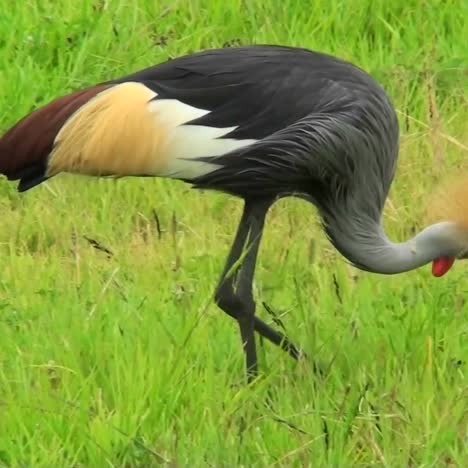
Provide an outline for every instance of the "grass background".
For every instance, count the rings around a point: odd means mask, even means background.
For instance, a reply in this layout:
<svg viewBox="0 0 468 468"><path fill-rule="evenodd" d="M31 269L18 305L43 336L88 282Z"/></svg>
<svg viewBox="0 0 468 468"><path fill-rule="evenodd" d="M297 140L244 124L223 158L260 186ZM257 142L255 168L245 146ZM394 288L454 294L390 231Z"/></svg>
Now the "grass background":
<svg viewBox="0 0 468 468"><path fill-rule="evenodd" d="M62 175L24 195L17 195L15 185L0 180L0 466L17 467L282 466L468 467L468 382L467 267L460 262L445 278L433 279L428 268L393 277L374 276L353 270L331 248L318 227L314 208L298 200L282 200L270 211L255 283L259 314L271 323L263 302L281 316L289 335L330 367L322 381L314 376L309 362L297 364L268 344L260 345L261 365L266 377L252 387L244 386L243 360L237 326L213 305L212 296L240 214L241 202L225 195L199 192L175 181L126 179L112 181ZM45 0L15 2L0 0L0 127L2 131L26 113L58 95L189 52L211 47L255 43L280 43L314 48L349 59L372 73L388 89L401 118L402 140L398 173L385 212L385 225L392 239L403 240L423 226L428 197L444 177L467 169L467 70L468 4L460 0L251 1Z"/></svg>

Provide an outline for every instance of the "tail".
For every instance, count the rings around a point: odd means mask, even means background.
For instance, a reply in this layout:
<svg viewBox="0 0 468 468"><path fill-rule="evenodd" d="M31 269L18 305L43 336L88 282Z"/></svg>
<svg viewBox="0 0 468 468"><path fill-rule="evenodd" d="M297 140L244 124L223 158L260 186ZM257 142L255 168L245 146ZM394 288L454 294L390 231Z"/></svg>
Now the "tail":
<svg viewBox="0 0 468 468"><path fill-rule="evenodd" d="M48 157L53 149L55 138L68 119L82 106L105 88L97 86L61 97L38 109L23 118L7 131L0 140L0 173L4 175L10 180L20 180L18 191L25 191L39 184L48 178L46 174Z"/></svg>
<svg viewBox="0 0 468 468"><path fill-rule="evenodd" d="M0 173L6 176L8 180L19 180L18 191L22 192L28 190L61 172L67 172L98 176L113 175L152 175L161 163L155 160L156 147L161 145L161 129L157 130L154 116L147 105L156 94L141 83L133 82L126 82L119 84L100 84L59 98L27 115L6 132L0 139Z"/></svg>

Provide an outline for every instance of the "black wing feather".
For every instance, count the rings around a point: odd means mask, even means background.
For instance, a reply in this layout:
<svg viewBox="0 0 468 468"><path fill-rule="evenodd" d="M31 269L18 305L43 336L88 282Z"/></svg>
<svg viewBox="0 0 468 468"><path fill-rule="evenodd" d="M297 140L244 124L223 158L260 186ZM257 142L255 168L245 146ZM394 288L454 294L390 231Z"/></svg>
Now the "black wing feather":
<svg viewBox="0 0 468 468"><path fill-rule="evenodd" d="M286 127L321 108L323 93L332 78L347 80L358 74L361 82L366 75L353 65L330 56L309 50L279 46L252 46L246 47L209 50L174 59L113 81L117 83L134 80L141 82L158 93L158 98L177 99L189 105L209 110L209 114L189 123L217 127L239 127L226 137L241 139L260 139Z"/></svg>

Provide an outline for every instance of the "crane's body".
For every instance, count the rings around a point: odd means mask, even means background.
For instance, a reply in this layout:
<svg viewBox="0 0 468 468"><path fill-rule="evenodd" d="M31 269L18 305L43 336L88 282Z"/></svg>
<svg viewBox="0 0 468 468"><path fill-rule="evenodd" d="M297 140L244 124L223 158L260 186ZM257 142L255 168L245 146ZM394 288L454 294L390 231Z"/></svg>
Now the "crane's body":
<svg viewBox="0 0 468 468"><path fill-rule="evenodd" d="M394 244L387 239L381 225L382 212L395 172L399 146L398 121L391 101L381 86L363 70L338 58L305 49L275 46L245 47L209 50L171 60L133 74L66 95L38 109L13 126L0 140L0 172L12 180L19 180L19 191L25 191L62 172L100 176L152 176L180 179L198 188L219 190L245 199L244 213L233 247L217 290L217 304L239 322L250 368L256 368L253 328L297 357L298 351L288 340L255 317L251 287L258 249L267 210L277 198L292 195L303 197L317 206L326 232L334 246L354 265L364 270L388 274L399 273L433 262L433 273L438 277L450 269L454 259L466 257L468 224L449 219L428 228L406 243ZM225 276L247 245L249 249L242 267L232 277Z"/></svg>
<svg viewBox="0 0 468 468"><path fill-rule="evenodd" d="M385 93L370 77L353 65L316 52L284 47L248 47L209 51L178 58L133 74L65 96L39 109L4 136L0 148L9 146L10 156L1 160L7 176L20 179L20 191L62 171L93 175L140 176L145 175L171 177L197 183L230 192L241 196L315 191L314 183L318 177L312 164L326 166L319 157L302 161L293 153L290 158L301 164L295 177L291 171L286 172L292 180L280 180L276 166L277 154L288 141L282 139L292 125L291 135L300 138L299 131L306 131L312 125L324 127L328 120L339 119L351 127L364 123L365 115L378 109L382 126L379 133L392 132L388 139L394 144L386 158L373 157L370 163L391 165L384 173L387 180L378 182L388 189L393 173L398 147L398 124L392 107ZM36 172L22 173L24 161L30 169L32 160L38 163ZM342 161L333 162L335 172L342 163L346 164L346 155L342 149ZM352 176L343 169L343 186ZM306 165L312 169L309 179L304 169ZM23 135L27 129L31 133L26 142ZM258 153L266 161L258 160Z"/></svg>

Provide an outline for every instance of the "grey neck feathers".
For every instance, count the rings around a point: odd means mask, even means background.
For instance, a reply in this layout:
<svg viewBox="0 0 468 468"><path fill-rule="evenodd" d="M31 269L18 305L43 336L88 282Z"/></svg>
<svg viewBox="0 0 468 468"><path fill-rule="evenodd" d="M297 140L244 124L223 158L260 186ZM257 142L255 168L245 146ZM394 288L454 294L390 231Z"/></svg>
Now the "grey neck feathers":
<svg viewBox="0 0 468 468"><path fill-rule="evenodd" d="M396 243L390 241L383 230L381 221L384 205L395 173L399 144L399 133L398 122L393 109L383 92L363 97L356 109L341 113L336 124L328 127L326 151L330 152L327 159L326 154L320 158L323 168L321 173L328 175L325 189L320 192L316 192L314 200L319 209L327 235L339 252L358 268L376 273L387 274L394 274L416 269L441 256L456 257L462 248L455 224L447 222L435 224L425 229L406 242ZM330 161L336 162L332 167Z"/></svg>
<svg viewBox="0 0 468 468"><path fill-rule="evenodd" d="M456 225L449 222L438 223L430 226L420 232L410 240L400 243L394 243L387 238L380 224L368 220L363 222L351 222L345 226L333 225L327 225L326 230L333 244L349 261L362 270L383 274L397 274L418 268L441 256L455 257L459 254L462 247L458 238Z"/></svg>

